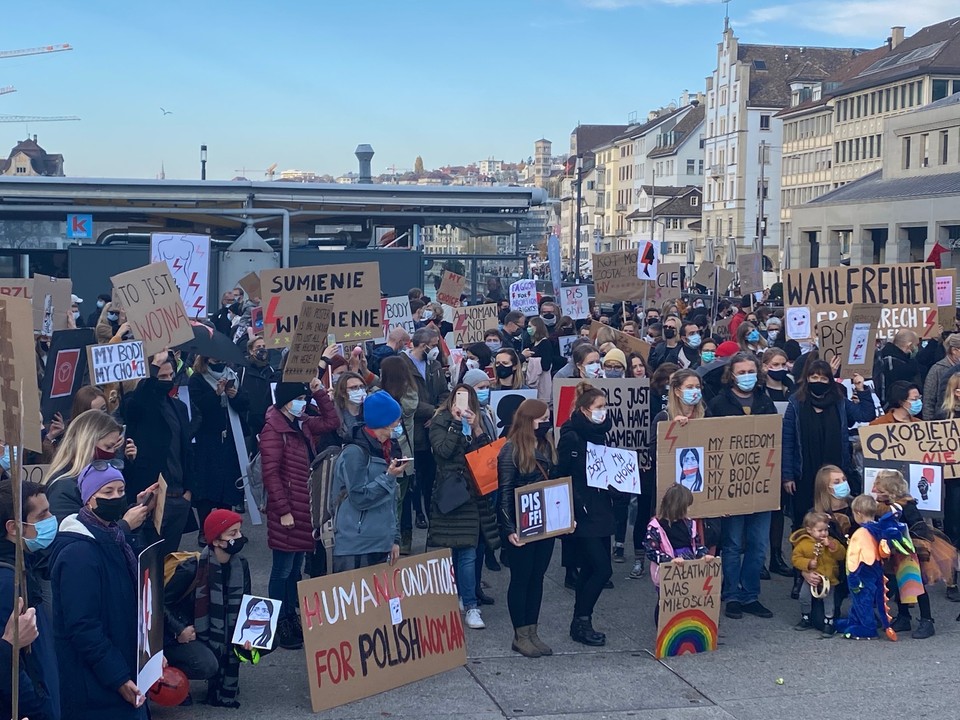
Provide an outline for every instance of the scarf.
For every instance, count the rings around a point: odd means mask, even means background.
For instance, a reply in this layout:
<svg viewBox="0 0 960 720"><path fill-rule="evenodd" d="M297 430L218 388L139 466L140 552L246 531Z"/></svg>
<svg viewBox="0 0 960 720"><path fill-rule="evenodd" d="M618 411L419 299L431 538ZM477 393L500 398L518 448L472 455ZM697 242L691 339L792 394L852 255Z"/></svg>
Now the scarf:
<svg viewBox="0 0 960 720"><path fill-rule="evenodd" d="M812 406L819 409L825 409L836 405L840 398L839 392L836 387L832 387L822 398L817 398L811 393L807 393L807 399Z"/></svg>
<svg viewBox="0 0 960 720"><path fill-rule="evenodd" d="M823 412L817 413L812 402L800 403L799 421L800 425L800 447L802 459L802 476L812 480L821 466L828 464L834 464L842 468L849 465L843 457L841 439L843 433L847 432L846 428L841 428L839 409L828 404ZM835 401L837 395L831 393Z"/></svg>
<svg viewBox="0 0 960 720"><path fill-rule="evenodd" d="M231 368L225 367L223 371L219 372L214 371L208 366L202 375L210 387L216 392L220 380L224 379L229 382L231 380L237 381L237 375ZM226 392L220 396L221 405L225 407L229 404Z"/></svg>
<svg viewBox="0 0 960 720"><path fill-rule="evenodd" d="M97 529L107 534L112 541L120 547L125 559L135 587L138 582L138 560L133 550L127 541L122 530L116 523L106 524L87 507L83 506L78 513L77 517L84 525Z"/></svg>

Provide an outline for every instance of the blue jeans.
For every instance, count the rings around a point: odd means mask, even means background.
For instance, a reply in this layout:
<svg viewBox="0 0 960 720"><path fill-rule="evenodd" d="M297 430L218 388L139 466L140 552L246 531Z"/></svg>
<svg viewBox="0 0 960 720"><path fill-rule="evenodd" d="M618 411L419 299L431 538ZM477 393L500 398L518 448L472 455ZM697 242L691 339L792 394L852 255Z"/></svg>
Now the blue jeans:
<svg viewBox="0 0 960 720"><path fill-rule="evenodd" d="M476 548L452 548L453 563L456 569L456 579L459 596L465 610L476 608L478 604L476 593Z"/></svg>
<svg viewBox="0 0 960 720"><path fill-rule="evenodd" d="M298 605L297 584L301 578L301 571L305 552L292 552L272 550L273 560L268 586L269 597L282 602L280 617L285 618L295 617Z"/></svg>
<svg viewBox="0 0 960 720"><path fill-rule="evenodd" d="M769 545L770 511L721 518L721 556L723 573L722 600L739 602L745 604L758 600L760 592L760 574Z"/></svg>

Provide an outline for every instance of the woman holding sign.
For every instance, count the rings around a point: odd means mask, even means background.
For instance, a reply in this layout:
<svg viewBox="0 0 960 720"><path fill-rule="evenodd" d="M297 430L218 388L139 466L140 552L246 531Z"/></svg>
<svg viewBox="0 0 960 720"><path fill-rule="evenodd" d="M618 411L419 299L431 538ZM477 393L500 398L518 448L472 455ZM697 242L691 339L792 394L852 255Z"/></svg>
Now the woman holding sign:
<svg viewBox="0 0 960 720"><path fill-rule="evenodd" d="M573 640L589 646L603 646L607 636L594 630L592 624L593 611L605 586L612 576L610 539L616 523L611 492L606 488L592 487L589 482L588 444L607 445L607 433L612 429L612 419L607 413L605 392L587 383L577 385L574 409L569 419L561 428L558 449L558 473L561 477L569 475L572 479L576 528L573 537L574 553L578 561L579 573L576 585L576 598L570 635Z"/></svg>

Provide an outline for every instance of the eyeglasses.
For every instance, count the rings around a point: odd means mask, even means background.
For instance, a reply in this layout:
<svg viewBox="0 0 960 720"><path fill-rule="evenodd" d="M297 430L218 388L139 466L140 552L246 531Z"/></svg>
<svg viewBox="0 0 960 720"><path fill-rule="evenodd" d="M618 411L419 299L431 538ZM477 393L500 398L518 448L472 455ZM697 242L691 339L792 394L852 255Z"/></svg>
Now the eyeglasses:
<svg viewBox="0 0 960 720"><path fill-rule="evenodd" d="M124 460L117 458L114 459L104 460L99 459L94 461L89 464L89 468L98 471L103 471L110 467L122 471L124 468Z"/></svg>

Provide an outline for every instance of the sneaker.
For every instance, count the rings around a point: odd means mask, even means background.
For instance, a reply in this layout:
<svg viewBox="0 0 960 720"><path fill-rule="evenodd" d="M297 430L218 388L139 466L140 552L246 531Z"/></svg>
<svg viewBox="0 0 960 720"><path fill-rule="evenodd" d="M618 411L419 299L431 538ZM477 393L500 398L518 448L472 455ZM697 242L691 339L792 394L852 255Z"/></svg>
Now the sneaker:
<svg viewBox="0 0 960 720"><path fill-rule="evenodd" d="M464 622L467 627L473 629L485 629L485 624L481 616L480 610L476 608L472 608L466 611Z"/></svg>
<svg viewBox="0 0 960 720"><path fill-rule="evenodd" d="M757 600L756 600L749 603L743 604L741 608L742 612L747 613L762 618L772 618L774 613L764 606Z"/></svg>
<svg viewBox="0 0 960 720"><path fill-rule="evenodd" d="M278 621L277 638L276 643L280 648L290 650L300 650L303 646L303 642L296 635L289 618L284 618Z"/></svg>
<svg viewBox="0 0 960 720"><path fill-rule="evenodd" d="M613 551L613 563L624 563L624 546L621 544L617 544Z"/></svg>
<svg viewBox="0 0 960 720"><path fill-rule="evenodd" d="M813 629L813 626L809 615L803 614L798 624L794 626L794 630L799 631L803 631Z"/></svg>
<svg viewBox="0 0 960 720"><path fill-rule="evenodd" d="M636 559L632 569L628 577L631 579L639 579L643 577L644 567L642 559Z"/></svg>
<svg viewBox="0 0 960 720"><path fill-rule="evenodd" d="M833 618L825 618L822 632L821 637L826 639L831 638L835 635L836 631Z"/></svg>
<svg viewBox="0 0 960 720"><path fill-rule="evenodd" d="M960 589L957 585L953 585L946 588L946 599L951 602L960 602Z"/></svg>
<svg viewBox="0 0 960 720"><path fill-rule="evenodd" d="M921 618L918 623L917 628L912 632L911 637L914 639L925 639L935 635L934 621L930 619Z"/></svg>
<svg viewBox="0 0 960 720"><path fill-rule="evenodd" d="M725 610L725 616L732 619L741 619L743 616L741 603L737 601L728 601Z"/></svg>
<svg viewBox="0 0 960 720"><path fill-rule="evenodd" d="M894 620L891 625L891 629L895 632L909 632L911 629L911 615L905 615L899 614Z"/></svg>

